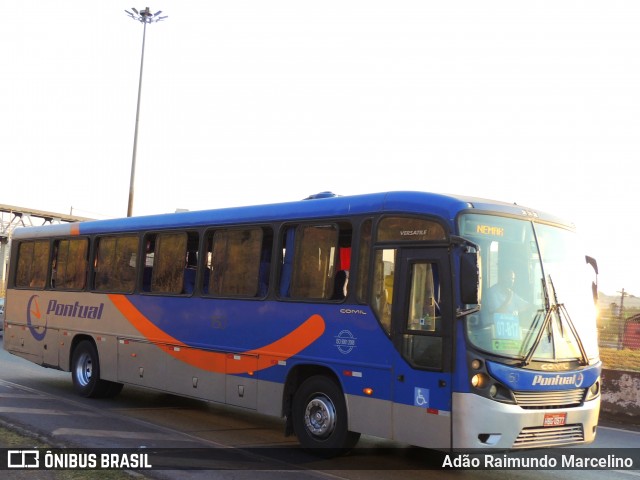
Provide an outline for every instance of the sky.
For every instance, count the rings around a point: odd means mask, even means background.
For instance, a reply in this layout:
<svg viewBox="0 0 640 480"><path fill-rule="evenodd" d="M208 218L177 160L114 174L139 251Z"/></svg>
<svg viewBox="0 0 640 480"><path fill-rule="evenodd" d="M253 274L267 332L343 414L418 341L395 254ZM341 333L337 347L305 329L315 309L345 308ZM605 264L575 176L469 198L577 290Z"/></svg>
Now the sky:
<svg viewBox="0 0 640 480"><path fill-rule="evenodd" d="M598 259L600 290L612 295L623 289L640 297L640 257L633 246L640 236L638 159L640 155L640 1L531 1L331 0L315 2L297 0L193 1L157 0L148 4L71 0L0 1L0 203L94 218L126 217L144 25L126 16L125 8L160 10L169 18L147 27L137 152L134 215L290 201L328 190L343 195L396 190L414 190L469 195L512 202L566 218L576 224L588 254Z"/></svg>

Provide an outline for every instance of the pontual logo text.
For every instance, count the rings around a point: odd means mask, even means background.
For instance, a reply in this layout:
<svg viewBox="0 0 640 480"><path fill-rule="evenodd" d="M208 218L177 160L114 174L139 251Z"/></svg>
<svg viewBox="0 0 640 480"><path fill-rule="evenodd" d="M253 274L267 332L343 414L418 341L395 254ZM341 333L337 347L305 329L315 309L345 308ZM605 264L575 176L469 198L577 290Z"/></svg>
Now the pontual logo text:
<svg viewBox="0 0 640 480"><path fill-rule="evenodd" d="M567 376L559 375L551 376L535 375L534 380L533 378L532 386L540 385L541 386L550 386L573 385L579 388L582 384L584 379L582 373L578 373L571 375Z"/></svg>
<svg viewBox="0 0 640 480"><path fill-rule="evenodd" d="M52 315L75 318L101 319L104 306L104 302L97 306L82 305L78 302L71 304L67 304L59 303L55 300L50 300L46 311L47 315Z"/></svg>

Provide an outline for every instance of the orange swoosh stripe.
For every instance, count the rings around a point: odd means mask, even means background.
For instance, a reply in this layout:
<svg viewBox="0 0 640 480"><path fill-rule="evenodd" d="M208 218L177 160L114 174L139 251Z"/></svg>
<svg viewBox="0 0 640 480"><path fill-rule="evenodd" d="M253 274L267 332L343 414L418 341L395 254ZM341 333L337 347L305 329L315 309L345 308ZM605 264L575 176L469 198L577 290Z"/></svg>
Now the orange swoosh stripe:
<svg viewBox="0 0 640 480"><path fill-rule="evenodd" d="M38 320L39 318L40 320L41 316L39 305L37 300L34 301L34 302L36 309L36 311L35 312L32 308L31 312Z"/></svg>
<svg viewBox="0 0 640 480"><path fill-rule="evenodd" d="M275 364L281 360L285 360L298 353L310 345L324 333L325 325L323 318L320 315L316 314L310 317L301 325L285 336L270 344L257 349L246 352L247 355L254 355L258 356L258 366L256 370L262 370Z"/></svg>
<svg viewBox="0 0 640 480"><path fill-rule="evenodd" d="M252 350L237 354L204 351L192 348L171 336L156 326L148 319L123 295L109 295L110 299L116 307L127 319L147 340L167 345L164 349L173 357L188 364L203 370L219 373L235 374L252 372L265 369L275 365L279 361L286 360L310 345L324 333L325 325L323 318L319 315L313 315L298 327L283 337L268 345ZM173 347L185 347L177 350Z"/></svg>

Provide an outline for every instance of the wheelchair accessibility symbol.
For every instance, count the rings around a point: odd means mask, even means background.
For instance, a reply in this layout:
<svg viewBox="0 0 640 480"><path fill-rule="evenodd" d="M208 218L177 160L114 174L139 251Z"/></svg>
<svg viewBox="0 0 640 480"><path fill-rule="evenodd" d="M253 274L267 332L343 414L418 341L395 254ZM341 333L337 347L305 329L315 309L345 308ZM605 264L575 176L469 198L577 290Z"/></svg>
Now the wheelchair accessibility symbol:
<svg viewBox="0 0 640 480"><path fill-rule="evenodd" d="M414 405L419 407L428 408L429 404L429 389L415 387L414 392Z"/></svg>

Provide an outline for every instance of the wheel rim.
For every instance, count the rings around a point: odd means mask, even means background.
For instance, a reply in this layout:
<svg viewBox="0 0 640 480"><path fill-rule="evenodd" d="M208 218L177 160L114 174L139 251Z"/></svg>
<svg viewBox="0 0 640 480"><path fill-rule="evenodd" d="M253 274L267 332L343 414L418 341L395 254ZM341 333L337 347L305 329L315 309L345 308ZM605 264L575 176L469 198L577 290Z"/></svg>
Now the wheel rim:
<svg viewBox="0 0 640 480"><path fill-rule="evenodd" d="M86 386L90 383L92 376L93 365L92 360L90 355L86 353L82 353L79 358L75 368L75 375L78 382L82 387Z"/></svg>
<svg viewBox="0 0 640 480"><path fill-rule="evenodd" d="M335 429L336 421L336 410L331 400L324 395L318 394L311 399L307 405L305 412L304 419L307 430L314 436L320 438L325 438L331 435Z"/></svg>

